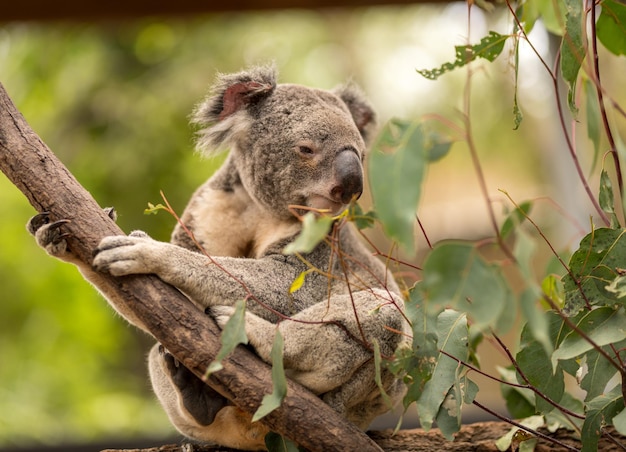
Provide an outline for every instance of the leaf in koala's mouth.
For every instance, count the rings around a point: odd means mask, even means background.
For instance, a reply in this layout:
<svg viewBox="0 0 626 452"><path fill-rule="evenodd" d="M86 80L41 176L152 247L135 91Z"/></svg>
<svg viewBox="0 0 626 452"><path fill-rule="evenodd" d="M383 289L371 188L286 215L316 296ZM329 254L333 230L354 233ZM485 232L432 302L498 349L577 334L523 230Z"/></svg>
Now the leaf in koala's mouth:
<svg viewBox="0 0 626 452"><path fill-rule="evenodd" d="M294 241L288 244L283 250L283 254L307 253L311 252L329 233L333 222L333 218L329 216L324 216L318 217L313 212L309 212L304 216L303 223L303 227L301 232Z"/></svg>

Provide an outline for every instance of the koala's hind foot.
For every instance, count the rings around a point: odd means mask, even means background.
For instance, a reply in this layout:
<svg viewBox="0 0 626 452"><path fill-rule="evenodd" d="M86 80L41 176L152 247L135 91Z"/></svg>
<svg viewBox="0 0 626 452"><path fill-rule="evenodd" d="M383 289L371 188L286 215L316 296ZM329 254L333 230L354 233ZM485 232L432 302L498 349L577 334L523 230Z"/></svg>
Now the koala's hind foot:
<svg viewBox="0 0 626 452"><path fill-rule="evenodd" d="M159 352L172 381L176 385L181 396L183 405L189 414L201 425L208 425L213 422L218 411L227 404L227 399L222 396L211 388L179 362L161 345L159 345Z"/></svg>
<svg viewBox="0 0 626 452"><path fill-rule="evenodd" d="M231 404L224 398L209 387L181 364L158 343L152 349L149 356L150 375L154 390L172 423L183 435L200 441L243 450L265 450L265 436L269 431L262 423L251 423L251 416Z"/></svg>
<svg viewBox="0 0 626 452"><path fill-rule="evenodd" d="M50 216L49 212L43 212L31 218L27 224L27 229L35 238L38 245L46 250L47 253L55 257L63 259L69 254L67 247L66 238L70 234L62 232L60 228L64 225L70 222L70 220L61 220L54 222L50 222Z"/></svg>
<svg viewBox="0 0 626 452"><path fill-rule="evenodd" d="M69 233L61 231L61 227L71 221L67 219L63 219L53 222L50 221L50 212L43 212L32 217L28 222L26 226L28 231L35 237L37 244L45 250L50 255L63 260L69 261L73 261L71 254L67 246L66 238L70 236ZM113 207L109 207L102 210L115 222L117 218L116 210Z"/></svg>

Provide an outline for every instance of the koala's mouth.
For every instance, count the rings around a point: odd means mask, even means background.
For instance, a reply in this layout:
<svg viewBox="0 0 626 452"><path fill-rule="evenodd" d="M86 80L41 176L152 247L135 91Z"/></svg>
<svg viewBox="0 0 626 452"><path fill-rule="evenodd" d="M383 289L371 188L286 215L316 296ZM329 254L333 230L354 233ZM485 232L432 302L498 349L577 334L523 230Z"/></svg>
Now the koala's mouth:
<svg viewBox="0 0 626 452"><path fill-rule="evenodd" d="M315 210L324 211L332 215L337 215L343 211L347 206L346 204L340 203L320 195L314 195L309 198L307 205Z"/></svg>

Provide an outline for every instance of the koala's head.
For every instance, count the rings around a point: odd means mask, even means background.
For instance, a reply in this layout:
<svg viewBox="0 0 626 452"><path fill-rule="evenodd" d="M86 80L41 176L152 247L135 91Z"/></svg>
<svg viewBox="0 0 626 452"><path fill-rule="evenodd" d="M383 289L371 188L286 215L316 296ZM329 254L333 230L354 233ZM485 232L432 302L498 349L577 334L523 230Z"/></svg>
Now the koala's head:
<svg viewBox="0 0 626 452"><path fill-rule="evenodd" d="M244 187L254 200L281 218L293 218L288 206L298 205L327 210L334 214L341 212L351 201L361 195L363 188L363 161L367 141L375 126L375 113L357 87L350 84L328 91L290 84L276 84L276 73L272 67L260 67L235 74L219 76L210 96L196 109L194 121L204 127L200 132L198 147L207 152L230 146L232 159Z"/></svg>

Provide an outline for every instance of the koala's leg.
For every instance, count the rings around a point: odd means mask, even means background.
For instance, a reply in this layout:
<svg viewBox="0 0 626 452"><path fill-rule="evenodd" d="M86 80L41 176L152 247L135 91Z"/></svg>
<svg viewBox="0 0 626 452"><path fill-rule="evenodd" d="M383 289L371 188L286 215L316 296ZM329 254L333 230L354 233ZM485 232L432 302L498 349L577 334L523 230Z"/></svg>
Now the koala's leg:
<svg viewBox="0 0 626 452"><path fill-rule="evenodd" d="M347 382L335 389L322 395L322 400L347 419L360 428L365 430L375 418L389 411L399 402L406 392L406 388L403 382L385 368L380 368L381 384L387 397L382 395L379 387L375 381L375 364L371 359L358 369Z"/></svg>
<svg viewBox="0 0 626 452"><path fill-rule="evenodd" d="M166 352L160 344L156 344L151 350L149 356L150 377L154 391L165 410L170 420L180 433L192 439L244 450L265 450L264 436L270 431L262 423L251 423L251 416L234 406L204 383L182 365L176 362L173 356Z"/></svg>
<svg viewBox="0 0 626 452"><path fill-rule="evenodd" d="M246 313L246 331L249 341L261 358L267 362L271 362L270 354L276 330L278 327L284 339L283 361L288 374L293 379L317 394L321 394L334 390L350 380L358 369L368 363L373 365L372 339L377 340L384 355L391 355L403 337L397 332L402 330L403 317L394 305L387 304L384 297L390 298L388 294L382 291L362 291L344 295L336 295L327 300L318 303L298 313L287 320L281 321L278 326L249 312ZM230 307L218 307L211 308L211 313L222 327L234 310ZM369 394L371 385L375 382L372 376L368 381L362 380L363 391ZM335 324L340 323L343 328Z"/></svg>

